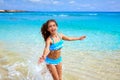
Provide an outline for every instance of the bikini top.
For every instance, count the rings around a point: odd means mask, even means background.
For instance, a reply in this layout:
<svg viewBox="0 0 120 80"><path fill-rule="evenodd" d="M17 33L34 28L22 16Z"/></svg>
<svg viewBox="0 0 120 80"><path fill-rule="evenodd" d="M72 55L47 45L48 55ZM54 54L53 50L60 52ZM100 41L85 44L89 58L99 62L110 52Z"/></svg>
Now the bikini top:
<svg viewBox="0 0 120 80"><path fill-rule="evenodd" d="M55 43L54 44L54 40L51 35L50 37L52 40L52 44L50 45L50 49L51 51L56 50L58 50L62 48L63 46L63 41L59 35L58 35L60 39L60 41L59 41Z"/></svg>

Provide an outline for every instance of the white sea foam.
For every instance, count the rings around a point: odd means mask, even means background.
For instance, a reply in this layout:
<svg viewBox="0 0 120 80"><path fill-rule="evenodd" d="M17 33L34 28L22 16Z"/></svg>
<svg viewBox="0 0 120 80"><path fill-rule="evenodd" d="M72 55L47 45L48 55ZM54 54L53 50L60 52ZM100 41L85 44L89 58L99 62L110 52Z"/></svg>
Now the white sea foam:
<svg viewBox="0 0 120 80"><path fill-rule="evenodd" d="M95 16L99 14L96 13L89 13L91 14L87 14L90 15Z"/></svg>
<svg viewBox="0 0 120 80"><path fill-rule="evenodd" d="M58 17L56 16L60 17L58 16L62 17L66 17L70 15L62 14L57 14L59 15L54 14L54 15L51 16Z"/></svg>

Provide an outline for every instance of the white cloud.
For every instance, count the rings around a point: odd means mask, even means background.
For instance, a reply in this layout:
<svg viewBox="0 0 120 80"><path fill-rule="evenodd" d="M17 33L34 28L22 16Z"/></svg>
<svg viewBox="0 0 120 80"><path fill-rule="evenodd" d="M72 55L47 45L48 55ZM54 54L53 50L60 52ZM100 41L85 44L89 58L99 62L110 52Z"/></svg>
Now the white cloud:
<svg viewBox="0 0 120 80"><path fill-rule="evenodd" d="M55 4L59 4L59 1L56 1L52 0L52 3Z"/></svg>
<svg viewBox="0 0 120 80"><path fill-rule="evenodd" d="M27 0L33 3L42 4L40 5L47 4L51 4L51 0Z"/></svg>
<svg viewBox="0 0 120 80"><path fill-rule="evenodd" d="M30 0L28 1L35 2L41 2L43 0Z"/></svg>
<svg viewBox="0 0 120 80"><path fill-rule="evenodd" d="M82 4L79 6L84 7L91 7L91 5L89 4Z"/></svg>
<svg viewBox="0 0 120 80"><path fill-rule="evenodd" d="M82 9L89 10L95 10L96 8L97 7L93 4L89 4L85 3L87 4L80 4L76 7L79 7L76 9L80 10L84 10Z"/></svg>
<svg viewBox="0 0 120 80"><path fill-rule="evenodd" d="M75 1L71 1L68 3L73 4L75 3Z"/></svg>
<svg viewBox="0 0 120 80"><path fill-rule="evenodd" d="M44 4L60 4L60 1L58 0L27 0L33 3L37 3Z"/></svg>
<svg viewBox="0 0 120 80"><path fill-rule="evenodd" d="M109 3L114 4L117 2L115 1L109 1Z"/></svg>

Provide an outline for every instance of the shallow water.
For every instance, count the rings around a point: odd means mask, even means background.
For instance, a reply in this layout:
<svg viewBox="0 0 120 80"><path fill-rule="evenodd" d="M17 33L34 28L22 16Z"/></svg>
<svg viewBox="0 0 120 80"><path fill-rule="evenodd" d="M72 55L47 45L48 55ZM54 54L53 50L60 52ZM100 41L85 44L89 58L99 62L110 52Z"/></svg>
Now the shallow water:
<svg viewBox="0 0 120 80"><path fill-rule="evenodd" d="M91 52L87 51L89 52L78 52L71 54L70 52L71 56L72 57L70 57L66 55L68 57L65 57L66 60L64 61L66 66L64 67L66 67L65 70L66 73L70 75L68 76L74 76L70 79L73 80L119 80L120 76L119 78L120 74L120 51L116 51L110 52L109 53L105 52L89 51ZM69 62L68 60L69 58Z"/></svg>
<svg viewBox="0 0 120 80"><path fill-rule="evenodd" d="M39 32L40 32L40 26L48 19L52 18L56 19L59 25L58 28L60 29L57 31L61 32L66 35L70 36L74 36L78 37L82 35L86 35L87 37L85 40L81 41L69 42L65 41L64 44L64 48L62 49L63 63L63 80L119 80L120 78L120 24L120 13L108 13L99 13L96 12L92 13L88 12L86 13L74 12L68 13L70 12L56 12L58 13L50 12L31 12L27 13L0 13L0 67L0 80L52 80L52 78L44 63L40 65L37 64L39 56L41 56L44 48L44 42Z"/></svg>
<svg viewBox="0 0 120 80"><path fill-rule="evenodd" d="M2 44L0 51L0 80L48 80L48 78L51 78L50 74L48 72L46 68L45 63L44 64L38 65L36 60L38 60L38 58L37 56L35 60L34 54L35 55L37 54L25 53L27 54L22 53L24 51L21 51L21 53L18 53L17 51L13 52L13 50L10 51L9 49L11 48L7 46L7 48L4 44L4 47ZM46 76L49 75L50 77ZM31 49L30 51L32 51Z"/></svg>
<svg viewBox="0 0 120 80"><path fill-rule="evenodd" d="M63 80L119 80L120 76L120 51L116 51L108 52L110 53L103 51L105 52L91 51L74 51L76 50L71 51L67 51L63 49L62 55L63 57ZM37 53L35 54L30 53L32 50L33 49L29 49L30 52L25 54L26 53L19 53L8 50L11 49L6 47L6 45L1 45L0 56L0 80L52 80L52 78L47 69L45 65L45 63L43 63L40 65L37 64L38 56L39 55L41 55ZM22 50L21 52L23 52Z"/></svg>

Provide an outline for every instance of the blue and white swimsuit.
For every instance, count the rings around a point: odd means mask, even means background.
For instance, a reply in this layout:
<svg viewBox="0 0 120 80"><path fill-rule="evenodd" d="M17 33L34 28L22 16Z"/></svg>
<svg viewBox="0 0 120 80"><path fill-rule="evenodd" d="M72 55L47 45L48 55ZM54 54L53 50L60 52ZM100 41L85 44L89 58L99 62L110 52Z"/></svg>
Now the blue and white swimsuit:
<svg viewBox="0 0 120 80"><path fill-rule="evenodd" d="M54 44L54 40L50 35L51 40L52 38L53 43L51 44L49 49L51 50L49 51L53 51L61 49L63 46L63 41L59 35L58 35L60 39L60 41L55 43ZM60 63L62 61L62 57L60 55L60 57L56 59L52 59L48 57L46 57L45 62L48 64L52 64L56 65Z"/></svg>

